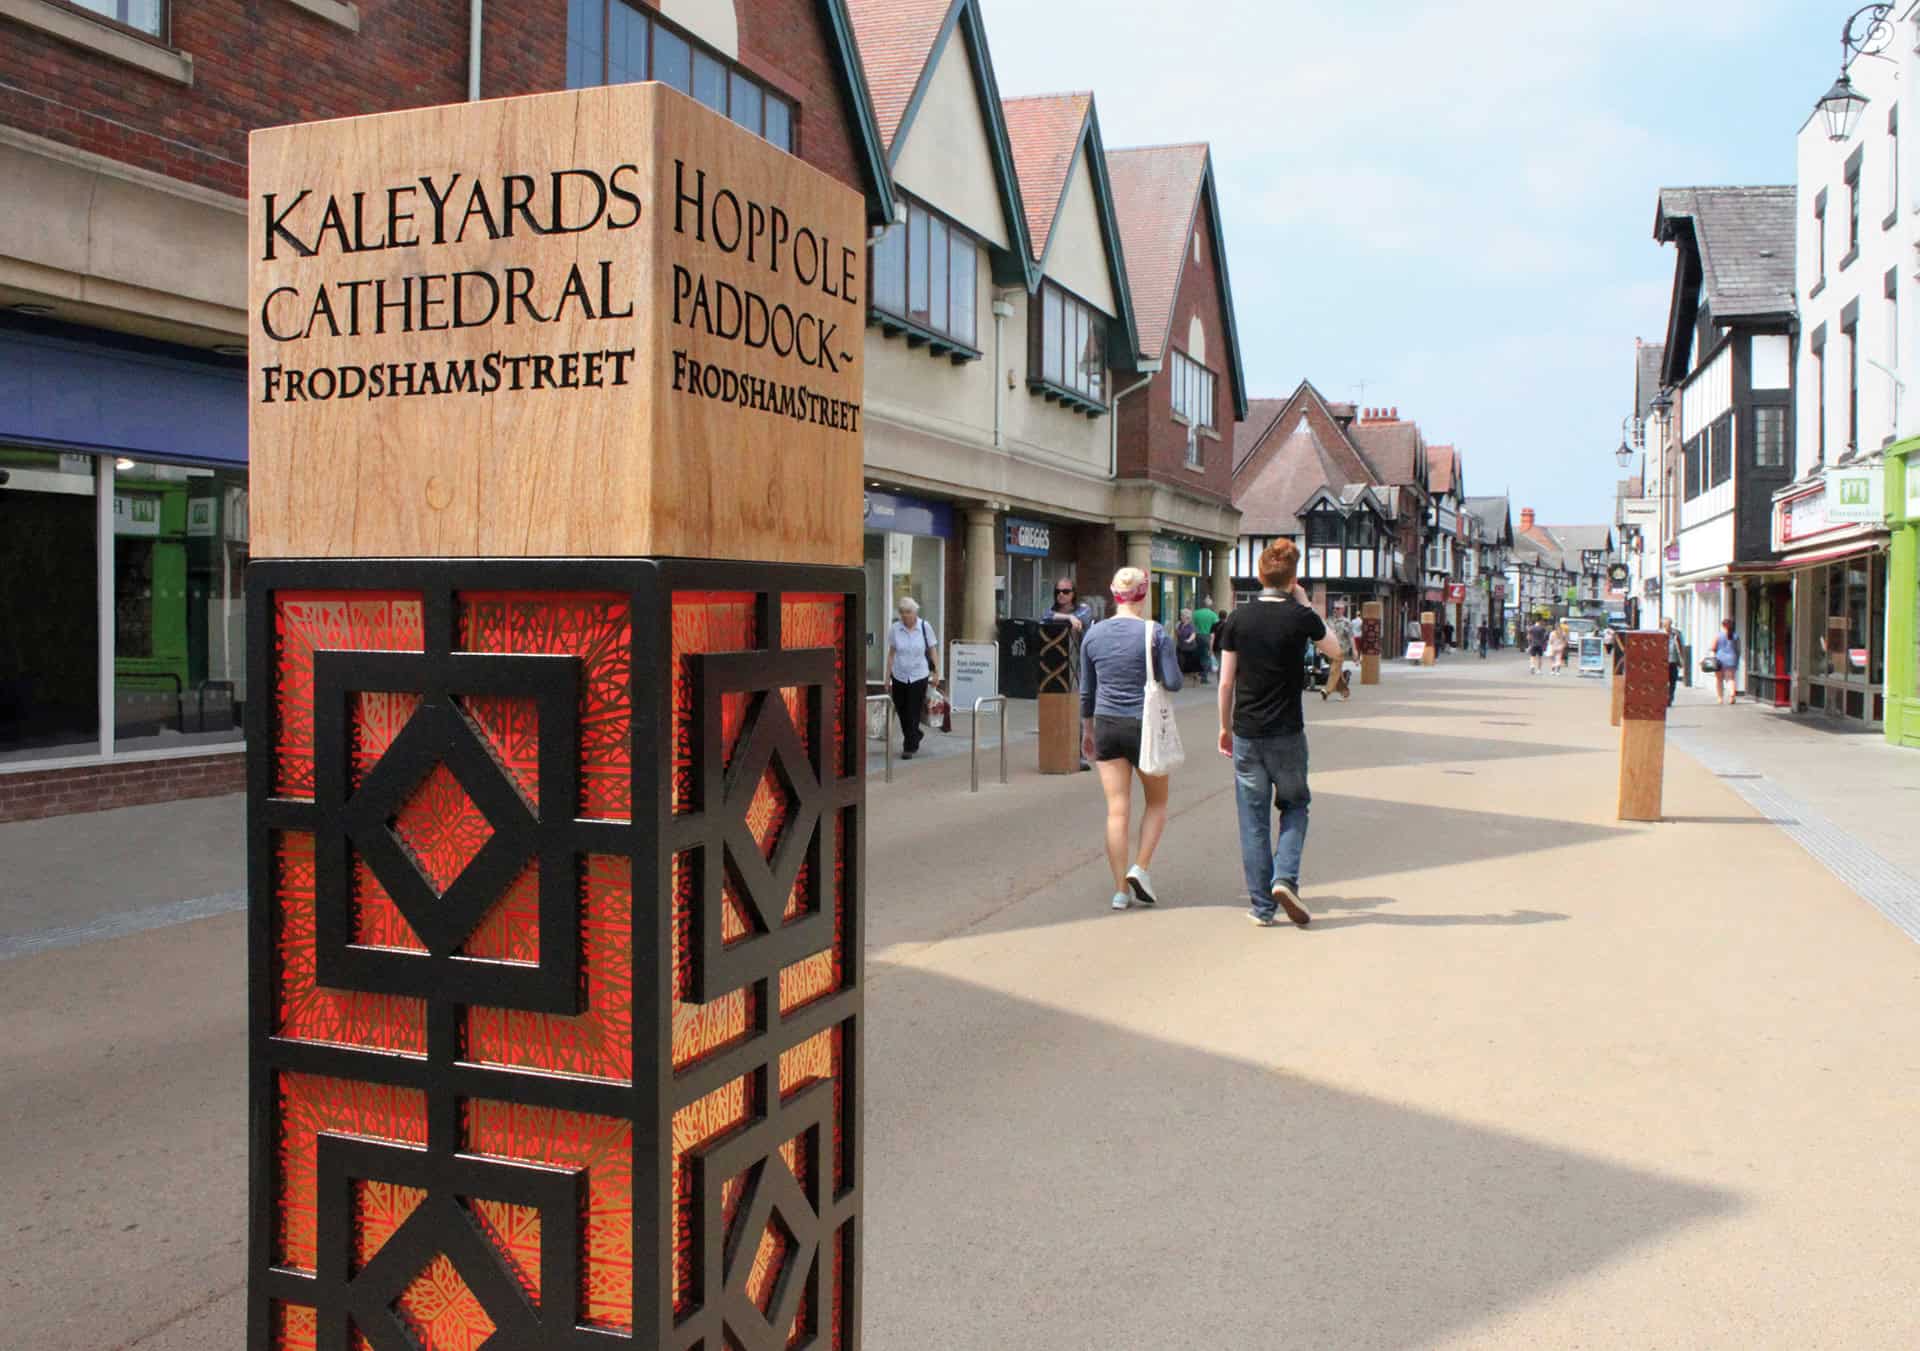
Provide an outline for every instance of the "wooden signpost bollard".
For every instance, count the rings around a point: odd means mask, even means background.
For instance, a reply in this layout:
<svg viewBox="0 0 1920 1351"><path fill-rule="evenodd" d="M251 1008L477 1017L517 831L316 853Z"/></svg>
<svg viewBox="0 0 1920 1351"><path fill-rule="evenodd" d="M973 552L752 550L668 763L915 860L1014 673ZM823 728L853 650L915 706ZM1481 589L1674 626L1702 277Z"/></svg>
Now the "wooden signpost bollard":
<svg viewBox="0 0 1920 1351"><path fill-rule="evenodd" d="M1610 720L1610 726L1617 727L1622 726L1625 691L1624 663L1618 651L1606 653L1608 664ZM1621 638L1616 633L1615 642L1620 644Z"/></svg>
<svg viewBox="0 0 1920 1351"><path fill-rule="evenodd" d="M858 1346L864 802L861 404L866 265L864 207L857 193L660 83L636 83L258 131L250 143L252 564L249 573L249 1351L345 1347Z"/></svg>
<svg viewBox="0 0 1920 1351"><path fill-rule="evenodd" d="M1667 698L1666 640L1664 633L1638 631L1619 635L1625 646L1626 668L1621 684L1623 690L1618 803L1618 820L1656 821L1661 819Z"/></svg>
<svg viewBox="0 0 1920 1351"><path fill-rule="evenodd" d="M1383 604L1378 601L1363 602L1361 609L1362 620L1359 644L1362 685L1374 685L1380 683L1380 677L1383 619Z"/></svg>
<svg viewBox="0 0 1920 1351"><path fill-rule="evenodd" d="M1071 623L1044 623L1037 666L1038 769L1042 774L1067 774L1078 772L1083 740L1077 665L1078 647Z"/></svg>
<svg viewBox="0 0 1920 1351"><path fill-rule="evenodd" d="M1437 660L1436 643L1437 617L1435 612L1427 611L1421 613L1420 624L1423 646L1421 661L1422 666L1433 666Z"/></svg>

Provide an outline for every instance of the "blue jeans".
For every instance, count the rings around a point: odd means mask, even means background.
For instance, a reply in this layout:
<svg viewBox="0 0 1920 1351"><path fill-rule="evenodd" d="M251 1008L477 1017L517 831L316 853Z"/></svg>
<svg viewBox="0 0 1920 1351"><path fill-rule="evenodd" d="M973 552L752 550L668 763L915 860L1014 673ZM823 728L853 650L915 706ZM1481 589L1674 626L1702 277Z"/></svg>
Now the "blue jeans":
<svg viewBox="0 0 1920 1351"><path fill-rule="evenodd" d="M1260 738L1232 737L1241 855L1254 913L1270 918L1277 908L1270 889L1279 880L1297 888L1309 821L1308 748L1305 732ZM1276 845L1272 837L1272 813L1276 806L1280 813L1280 834Z"/></svg>

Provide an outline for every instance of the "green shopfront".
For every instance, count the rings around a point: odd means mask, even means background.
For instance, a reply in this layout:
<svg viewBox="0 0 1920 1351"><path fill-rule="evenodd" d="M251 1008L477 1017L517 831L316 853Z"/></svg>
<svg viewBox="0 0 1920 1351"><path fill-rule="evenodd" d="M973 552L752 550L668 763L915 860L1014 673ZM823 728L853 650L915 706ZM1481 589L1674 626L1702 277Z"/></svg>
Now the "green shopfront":
<svg viewBox="0 0 1920 1351"><path fill-rule="evenodd" d="M1887 450L1887 515L1891 538L1887 560L1888 566L1885 734L1892 744L1920 749L1920 576L1920 438L1897 444Z"/></svg>
<svg viewBox="0 0 1920 1351"><path fill-rule="evenodd" d="M1207 554L1199 540L1173 535L1155 534L1151 544L1153 606L1155 618L1168 625L1177 622L1180 610L1196 608L1200 598L1207 594L1203 571Z"/></svg>

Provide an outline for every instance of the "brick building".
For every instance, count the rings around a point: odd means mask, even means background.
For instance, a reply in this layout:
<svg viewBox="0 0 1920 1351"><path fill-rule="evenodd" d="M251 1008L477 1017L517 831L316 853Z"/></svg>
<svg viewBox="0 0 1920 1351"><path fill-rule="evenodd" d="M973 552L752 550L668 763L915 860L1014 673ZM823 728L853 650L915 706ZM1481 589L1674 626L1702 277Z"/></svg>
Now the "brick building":
<svg viewBox="0 0 1920 1351"><path fill-rule="evenodd" d="M0 15L0 599L0 820L240 788L239 723L246 700L244 570L247 559L246 144L253 127L651 77L673 85L865 194L873 224L894 219L891 182L843 0L541 0L481 7L464 0L7 0Z"/></svg>

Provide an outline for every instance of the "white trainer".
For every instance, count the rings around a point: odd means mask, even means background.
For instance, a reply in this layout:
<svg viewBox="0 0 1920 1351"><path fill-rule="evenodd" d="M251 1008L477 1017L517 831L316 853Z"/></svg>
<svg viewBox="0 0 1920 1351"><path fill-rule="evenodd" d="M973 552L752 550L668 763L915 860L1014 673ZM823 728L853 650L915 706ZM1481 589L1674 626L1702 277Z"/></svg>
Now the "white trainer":
<svg viewBox="0 0 1920 1351"><path fill-rule="evenodd" d="M1151 906L1157 905L1158 898L1153 888L1151 877L1147 870L1139 865L1132 866L1126 875L1126 881L1135 899L1142 905Z"/></svg>
<svg viewBox="0 0 1920 1351"><path fill-rule="evenodd" d="M1116 911L1123 911L1130 908L1131 902L1129 895L1125 890L1114 893L1111 904L1111 908Z"/></svg>

